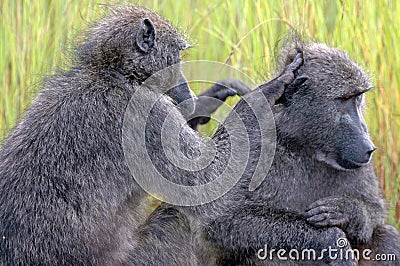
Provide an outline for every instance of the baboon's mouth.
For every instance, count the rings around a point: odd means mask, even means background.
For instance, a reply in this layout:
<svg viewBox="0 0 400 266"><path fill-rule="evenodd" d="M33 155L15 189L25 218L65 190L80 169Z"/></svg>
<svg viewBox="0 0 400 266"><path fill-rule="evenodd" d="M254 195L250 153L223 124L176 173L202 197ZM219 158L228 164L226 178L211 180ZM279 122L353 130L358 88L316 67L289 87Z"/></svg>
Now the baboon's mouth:
<svg viewBox="0 0 400 266"><path fill-rule="evenodd" d="M350 159L346 159L339 155L335 154L327 154L323 152L319 151L316 155L316 159L321 162L323 162L331 166L336 169L341 170L352 170L357 169L369 163L369 161L365 162L357 162Z"/></svg>
<svg viewBox="0 0 400 266"><path fill-rule="evenodd" d="M357 169L369 163L370 160L369 160L366 162L357 162L352 160L341 158L343 157L339 157L337 161L339 165L346 169L350 169L349 170L353 169Z"/></svg>

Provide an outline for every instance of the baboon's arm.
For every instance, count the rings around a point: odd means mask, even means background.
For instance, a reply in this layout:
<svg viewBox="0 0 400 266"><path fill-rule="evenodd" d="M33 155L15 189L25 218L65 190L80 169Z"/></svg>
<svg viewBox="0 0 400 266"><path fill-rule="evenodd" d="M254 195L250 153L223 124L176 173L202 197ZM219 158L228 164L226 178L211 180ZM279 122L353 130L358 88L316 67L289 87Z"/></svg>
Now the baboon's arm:
<svg viewBox="0 0 400 266"><path fill-rule="evenodd" d="M296 249L299 251L306 249L313 249L318 252L327 247L337 248L337 242L339 238L345 238L344 232L338 228L334 227L323 229L316 228L306 222L304 218L294 213L278 210L266 206L261 203L259 204L249 204L240 208L232 209L211 222L206 228L206 234L212 242L216 243L225 249L231 250L236 254L256 254L257 251L266 247L270 250L273 249Z"/></svg>
<svg viewBox="0 0 400 266"><path fill-rule="evenodd" d="M199 125L209 122L211 114L225 101L227 97L237 95L235 94L242 96L252 91L246 84L238 80L222 80L219 81L209 89L200 95L196 101L196 106L194 118L188 121L189 126L194 129ZM300 66L303 62L301 53L298 53L291 64L289 64L285 70L276 78L271 81L260 86L259 89L263 91L271 107L273 107L275 103L282 95L286 86L290 84L294 79L295 74L294 73ZM214 101L209 98L214 98L220 101Z"/></svg>

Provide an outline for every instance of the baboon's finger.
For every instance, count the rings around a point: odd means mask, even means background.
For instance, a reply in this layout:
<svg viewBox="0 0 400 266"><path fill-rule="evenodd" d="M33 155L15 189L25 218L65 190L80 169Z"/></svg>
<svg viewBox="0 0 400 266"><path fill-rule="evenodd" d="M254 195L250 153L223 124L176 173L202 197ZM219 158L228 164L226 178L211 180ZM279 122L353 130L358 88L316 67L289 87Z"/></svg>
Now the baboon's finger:
<svg viewBox="0 0 400 266"><path fill-rule="evenodd" d="M278 80L282 81L285 85L287 85L291 83L294 79L294 71L296 71L301 65L303 61L301 53L298 53L292 62L286 68L283 73L279 76Z"/></svg>
<svg viewBox="0 0 400 266"><path fill-rule="evenodd" d="M236 90L229 87L225 87L224 89L217 92L216 94L216 98L219 99L224 100L228 97L230 96L234 96L237 95L237 91Z"/></svg>
<svg viewBox="0 0 400 266"><path fill-rule="evenodd" d="M313 223L320 222L328 218L329 218L330 213L329 215L329 213L320 213L322 214L318 214L313 216L306 219L307 221L308 222Z"/></svg>
<svg viewBox="0 0 400 266"><path fill-rule="evenodd" d="M302 65L303 61L302 53L301 52L297 53L297 54L292 62L292 63L289 64L288 69L293 72L294 71L295 71Z"/></svg>
<svg viewBox="0 0 400 266"><path fill-rule="evenodd" d="M335 212L335 208L326 206L319 206L319 207L308 210L304 215L306 218L311 217L318 214L324 213Z"/></svg>
<svg viewBox="0 0 400 266"><path fill-rule="evenodd" d="M322 198L310 204L306 209L306 211L308 211L315 208L322 206L327 206L331 205L336 206L337 204L338 198ZM333 204L334 203L336 204Z"/></svg>

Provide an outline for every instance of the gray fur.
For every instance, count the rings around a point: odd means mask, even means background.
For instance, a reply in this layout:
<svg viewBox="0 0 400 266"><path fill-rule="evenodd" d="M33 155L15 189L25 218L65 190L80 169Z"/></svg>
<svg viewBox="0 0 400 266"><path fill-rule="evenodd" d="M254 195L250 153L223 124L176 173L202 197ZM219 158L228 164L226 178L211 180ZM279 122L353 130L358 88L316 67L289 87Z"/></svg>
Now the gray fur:
<svg viewBox="0 0 400 266"><path fill-rule="evenodd" d="M144 89L148 96L143 98L144 103L154 96L161 96L161 90L153 91L141 86L142 82L155 72L180 61L179 51L188 46L178 31L158 15L141 8L129 7L116 10L91 28L83 44L77 48L77 62L69 71L52 76L43 83L43 88L26 115L4 142L0 154L0 264L61 264L109 265L124 264L147 265L164 265L205 263L236 263L251 262L256 251L265 246L278 247L285 243L285 247L322 249L329 245L334 246L338 238L347 236L351 243L368 244L373 247L390 248L390 238L393 244L389 250L398 251L395 240L397 231L383 225L384 215L383 203L371 164L347 171L343 171L317 160L316 150L329 142L309 142L317 137L315 129L305 134L300 130L311 124L322 130L318 133L331 132L332 118L313 123L290 121L293 116L312 118L316 111L309 113L304 99L322 96L317 91L321 84L346 84L349 79L360 86L367 84L358 68L341 56L339 60L327 60L334 63L344 61L355 76L347 77L345 71L335 80L320 79L308 72L313 63L305 45L302 50L306 65L295 73L301 62L298 57L287 67L295 56L289 56L282 75L259 88L271 104L280 100L284 91L303 70L315 84L309 92L294 100L306 109L275 106L278 132L278 145L275 161L266 179L255 192L248 192L248 185L259 156L260 132L256 118L244 100L239 101L235 109L246 125L250 143L250 159L243 177L230 192L214 202L192 207L180 207L177 211L163 205L146 220L142 211L142 201L146 194L136 183L127 166L121 145L123 117L132 93ZM213 136L217 149L216 159L206 169L189 173L175 168L166 158L159 141L162 122L168 111L174 108L173 100L167 96L162 96L146 129L147 136L152 140L145 143L155 166L165 177L177 183L188 185L202 184L216 178L224 170L230 155L230 137L223 124ZM317 227L306 221L305 212L307 207L315 201L331 196L339 197L351 195L352 208L346 210L356 215L347 228L329 227ZM206 143L191 128L183 123L181 150L193 156ZM139 46L134 42L144 19L150 19L156 28L155 41ZM333 152L324 146L324 158L334 159ZM184 121L183 114L175 112L176 121ZM348 152L347 156L356 158L359 154ZM320 66L317 71L334 70ZM297 127L285 126L288 121ZM151 28L146 21L145 32ZM193 248L198 259L193 258ZM376 243L372 239L384 239ZM149 40L148 35L140 40Z"/></svg>
<svg viewBox="0 0 400 266"><path fill-rule="evenodd" d="M180 62L180 51L188 46L183 36L168 22L154 12L138 7L122 7L114 10L107 16L96 23L87 31L83 43L75 49L74 65L68 70L49 77L42 83L42 88L25 116L4 141L0 153L0 265L115 265L122 264L151 265L163 263L167 265L177 264L190 258L190 246L186 249L178 242L190 243L190 228L185 219L178 211L160 209L147 219L142 204L146 193L137 185L126 164L121 144L123 116L133 92L150 89L140 84L155 72ZM178 97L177 102L192 96L185 82L176 88L180 93L169 93ZM162 249L161 243L169 234L177 238ZM163 96L168 101L159 108L173 108L173 100L168 96ZM175 230L177 222L182 222L183 226ZM162 93L159 87L150 93ZM169 253L175 246L178 253Z"/></svg>
<svg viewBox="0 0 400 266"><path fill-rule="evenodd" d="M270 248L298 249L311 248L319 250L329 245L335 248L338 237L346 238L352 248L372 248L374 253L396 254L397 262L386 262L386 265L399 265L400 255L400 243L398 230L388 225L384 225L386 215L384 202L370 157L374 147L368 135L362 114L363 96L353 97L347 100L342 96L369 90L372 86L367 76L360 67L343 52L323 44L294 42L284 48L281 63L281 69L287 65L299 51L303 53L304 63L297 71L295 80L285 91L274 107L277 131L277 148L273 164L264 181L254 192L247 191L245 186L236 187L229 194L232 199L241 195L241 199L234 201L206 226L204 238L209 239L206 245L214 244L217 263L230 265L261 263L255 256L256 251L266 245ZM354 261L325 261L333 265L353 265ZM253 165L248 165L249 173ZM269 266L272 261L265 261ZM286 262L275 262L280 265Z"/></svg>

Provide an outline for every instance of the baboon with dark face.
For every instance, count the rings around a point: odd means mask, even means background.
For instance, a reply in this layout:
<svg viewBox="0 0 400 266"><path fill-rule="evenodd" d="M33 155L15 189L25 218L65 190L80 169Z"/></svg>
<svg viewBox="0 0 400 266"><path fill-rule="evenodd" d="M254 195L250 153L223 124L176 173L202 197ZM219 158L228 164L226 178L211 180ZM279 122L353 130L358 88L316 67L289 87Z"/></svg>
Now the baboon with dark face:
<svg viewBox="0 0 400 266"><path fill-rule="evenodd" d="M230 265L241 264L263 264L256 256L257 251L266 247L270 249L300 250L312 248L318 252L329 242L332 248L337 248L336 239L341 238L348 242L348 247L360 249L360 265L399 265L400 255L400 243L398 231L393 227L385 224L385 205L371 159L371 155L375 148L368 135L362 112L364 101L364 93L372 88L371 82L363 70L342 51L317 43L304 43L296 41L284 49L280 66L285 67L299 51L303 54L304 64L295 72L295 79L286 89L282 96L273 107L277 130L277 146L273 164L261 185L255 191L251 192L240 187L229 192L233 194L244 194L244 200L230 208L205 227L207 243L215 243L216 249L217 263ZM397 261L367 261L362 259L361 254L364 249L371 249L370 259L374 259L375 254L395 254ZM339 264L351 264L355 261L334 261L324 260L324 263ZM280 265L287 263L283 261L267 261L266 265L273 263Z"/></svg>
<svg viewBox="0 0 400 266"><path fill-rule="evenodd" d="M340 228L318 228L309 224L301 214L291 211L284 211L263 200L259 189L255 192L249 192L250 179L255 171L261 148L261 130L257 117L246 100L242 98L234 108L245 125L250 143L250 150L248 164L241 179L236 183L232 189L221 197L213 201L195 206L176 207L188 217L190 224L190 228L194 235L194 245L200 265L231 264L250 263L258 250L269 244L273 247L278 247L293 235L293 242L288 241L289 245L284 246L300 249L313 248L318 252L329 247L340 248L344 252L348 252L351 246L340 247L337 243L340 238L346 239L345 233ZM160 135L152 132L162 132L162 123L149 123L148 133L149 137L158 136L151 141L146 141L146 148L154 165L165 177L183 185L200 185L215 179L229 162L229 156L232 151L229 135L225 127L226 120L218 129L212 139L216 145L216 154L213 161L206 168L199 171L189 171L183 170L171 163L164 153L160 153L156 148L163 145ZM281 106L277 105L281 100L284 91L292 90L294 86L302 86L306 80L302 75L295 78L295 74L302 61L300 50L277 78L261 86L249 95L259 92L263 93L276 113L281 111ZM192 131L183 129L181 135L184 151L203 144ZM335 263L339 265L352 265L353 261L345 259L339 259L333 262L325 254L324 261ZM165 119L166 114L155 111L153 119ZM140 137L131 141L133 150L141 150L135 147L136 143L140 142ZM144 157L147 151L143 151L138 157ZM263 184L271 181L267 178ZM178 120L177 124L184 124ZM167 238L164 243L169 243ZM229 122L230 114L227 119Z"/></svg>
<svg viewBox="0 0 400 266"><path fill-rule="evenodd" d="M136 183L126 164L122 147L122 126L125 110L132 95L137 91L148 90L150 94L157 94L163 99L160 108L173 108L174 104L187 100L196 102L178 67L176 73L181 84L162 95L170 88L153 88L142 86L142 82L158 71L180 62L180 51L188 46L182 35L168 22L154 12L138 7L122 7L116 9L89 29L83 43L76 48L75 65L69 70L49 77L42 84L42 89L25 116L4 141L0 153L0 265L59 265L66 264L81 265L156 264L159 259L166 264L191 264L196 258L190 259L190 246L182 246L172 242L162 251L155 249L156 242L170 234L189 243L191 235L186 218L176 211L166 208L153 215L144 223L146 216L142 207L142 198L147 195ZM228 88L212 88L210 96L224 99L234 93ZM180 232L174 229L179 221L184 224ZM177 254L168 254L174 246ZM153 246L154 250L146 249L146 245Z"/></svg>

